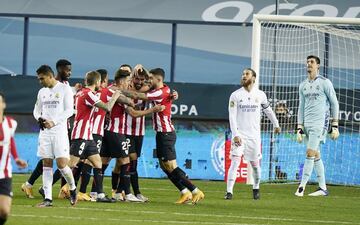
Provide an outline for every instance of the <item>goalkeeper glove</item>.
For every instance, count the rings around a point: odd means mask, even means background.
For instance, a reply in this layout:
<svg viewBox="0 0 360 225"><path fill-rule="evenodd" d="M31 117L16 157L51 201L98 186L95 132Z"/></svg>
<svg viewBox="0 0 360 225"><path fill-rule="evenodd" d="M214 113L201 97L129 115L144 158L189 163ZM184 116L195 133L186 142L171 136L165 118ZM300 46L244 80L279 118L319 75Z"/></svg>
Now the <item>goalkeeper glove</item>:
<svg viewBox="0 0 360 225"><path fill-rule="evenodd" d="M329 129L330 137L331 139L335 140L339 137L338 122L339 121L335 121L335 120L331 122L330 131Z"/></svg>
<svg viewBox="0 0 360 225"><path fill-rule="evenodd" d="M47 127L45 127L45 122L46 120L40 117L38 120L38 124L40 129L43 130Z"/></svg>
<svg viewBox="0 0 360 225"><path fill-rule="evenodd" d="M297 127L296 133L297 135L297 142L300 143L303 141L304 130L302 129L304 129L303 125L300 125L300 123Z"/></svg>

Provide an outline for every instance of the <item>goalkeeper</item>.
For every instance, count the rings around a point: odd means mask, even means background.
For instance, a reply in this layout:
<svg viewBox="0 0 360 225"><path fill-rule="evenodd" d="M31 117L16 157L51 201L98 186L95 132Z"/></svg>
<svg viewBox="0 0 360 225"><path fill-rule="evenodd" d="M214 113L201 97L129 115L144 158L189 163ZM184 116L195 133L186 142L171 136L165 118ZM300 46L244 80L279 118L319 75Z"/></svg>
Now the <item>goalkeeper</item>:
<svg viewBox="0 0 360 225"><path fill-rule="evenodd" d="M306 157L303 169L301 182L295 194L297 196L301 197L304 195L305 187L311 175L313 169L315 169L319 184L318 190L308 195L310 196L327 196L328 194L325 179L324 165L320 155L320 144L324 144L328 131L330 116L332 119L329 131L331 139L335 140L339 137L338 124L338 120L339 106L335 91L330 80L318 74L320 66L320 60L317 56L311 55L307 57L307 71L308 75L307 79L302 82L299 87L299 105L298 114L297 141L300 143L305 141L307 146Z"/></svg>

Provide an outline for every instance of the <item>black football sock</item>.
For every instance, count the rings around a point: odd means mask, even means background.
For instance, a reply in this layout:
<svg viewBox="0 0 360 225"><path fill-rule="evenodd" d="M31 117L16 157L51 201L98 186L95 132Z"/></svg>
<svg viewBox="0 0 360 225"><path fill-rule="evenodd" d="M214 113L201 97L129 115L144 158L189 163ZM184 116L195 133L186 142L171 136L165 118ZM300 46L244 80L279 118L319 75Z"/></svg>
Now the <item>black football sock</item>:
<svg viewBox="0 0 360 225"><path fill-rule="evenodd" d="M135 195L140 194L139 183L138 179L137 166L137 160L132 160L130 163L130 177L131 185L133 189Z"/></svg>
<svg viewBox="0 0 360 225"><path fill-rule="evenodd" d="M27 182L32 185L34 185L35 181L40 177L41 174L42 176L43 168L43 164L41 159L37 164L36 167L30 176Z"/></svg>
<svg viewBox="0 0 360 225"><path fill-rule="evenodd" d="M86 193L87 186L89 183L91 175L92 166L88 164L85 163L83 167L82 166L81 179L80 192L85 193Z"/></svg>

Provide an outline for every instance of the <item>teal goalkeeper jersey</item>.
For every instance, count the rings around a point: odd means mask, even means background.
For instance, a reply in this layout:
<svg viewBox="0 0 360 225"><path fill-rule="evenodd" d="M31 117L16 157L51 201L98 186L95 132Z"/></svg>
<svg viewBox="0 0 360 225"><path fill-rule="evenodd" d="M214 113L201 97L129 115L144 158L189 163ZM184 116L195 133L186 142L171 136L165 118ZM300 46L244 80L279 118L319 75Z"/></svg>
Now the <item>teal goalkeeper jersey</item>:
<svg viewBox="0 0 360 225"><path fill-rule="evenodd" d="M338 119L339 107L335 91L333 86L330 80L322 76L317 75L315 79L311 80L307 79L302 82L299 87L299 99L298 120L298 124L302 124L306 127L324 128L327 129L329 122L329 116L333 119Z"/></svg>

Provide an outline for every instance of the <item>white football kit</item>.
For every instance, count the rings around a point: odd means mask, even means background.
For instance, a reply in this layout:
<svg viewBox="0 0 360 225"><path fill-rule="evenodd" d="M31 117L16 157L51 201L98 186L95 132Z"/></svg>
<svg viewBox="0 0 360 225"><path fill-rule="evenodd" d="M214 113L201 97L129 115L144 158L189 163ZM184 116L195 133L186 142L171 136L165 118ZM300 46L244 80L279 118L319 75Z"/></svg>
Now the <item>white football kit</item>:
<svg viewBox="0 0 360 225"><path fill-rule="evenodd" d="M264 111L275 127L279 127L278 121L270 105L264 92L254 87L249 93L245 88L242 87L231 94L229 101L229 117L230 127L232 134L232 140L235 136L239 136L242 142L241 146L236 146L232 143L231 155L240 156L244 155L245 160L250 161L255 161L261 158L261 135L260 130L261 114L261 110L265 110Z"/></svg>
<svg viewBox="0 0 360 225"><path fill-rule="evenodd" d="M37 121L40 117L54 122L55 126L49 129L40 130L39 137L38 150L37 155L41 158L69 158L69 142L67 132L67 119L73 115L74 109L73 110L74 103L73 94L71 88L67 85L60 82L57 82L53 88L43 88L39 90L36 103L34 108L33 115Z"/></svg>

